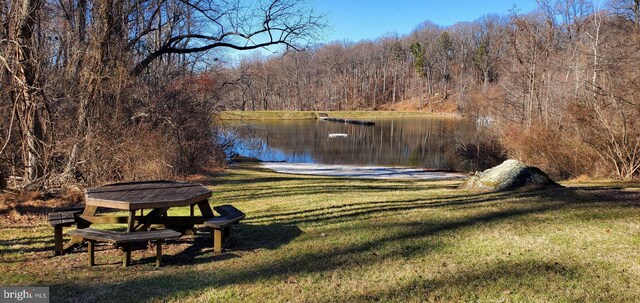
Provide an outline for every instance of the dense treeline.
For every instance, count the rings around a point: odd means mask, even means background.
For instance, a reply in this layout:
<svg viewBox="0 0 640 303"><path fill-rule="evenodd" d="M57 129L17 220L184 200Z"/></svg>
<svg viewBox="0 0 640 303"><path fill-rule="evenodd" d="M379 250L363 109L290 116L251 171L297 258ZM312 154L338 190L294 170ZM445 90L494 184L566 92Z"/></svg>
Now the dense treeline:
<svg viewBox="0 0 640 303"><path fill-rule="evenodd" d="M212 113L220 108L219 102L226 89L224 70L213 60L220 49L250 50L272 45L282 45L292 49L302 46L323 27L315 13L301 1L289 0L242 1L206 0L146 0L124 1L88 0L0 0L0 184L3 190L7 184L24 188L59 188L65 184L80 182L91 184L113 180L163 178L191 172L225 160L216 139L216 129L212 129Z"/></svg>
<svg viewBox="0 0 640 303"><path fill-rule="evenodd" d="M459 23L449 27L442 27L426 22L409 35L383 37L373 41L329 43L306 52L291 52L278 57L244 59L233 70L237 81L231 94L229 107L245 110L325 110L411 108L429 111L458 111L464 115L490 121L508 154L563 177L586 175L625 178L637 177L640 170L640 19L639 0L612 0L600 9L588 0L538 0L538 10L525 14L514 13L505 17L490 15L469 23Z"/></svg>

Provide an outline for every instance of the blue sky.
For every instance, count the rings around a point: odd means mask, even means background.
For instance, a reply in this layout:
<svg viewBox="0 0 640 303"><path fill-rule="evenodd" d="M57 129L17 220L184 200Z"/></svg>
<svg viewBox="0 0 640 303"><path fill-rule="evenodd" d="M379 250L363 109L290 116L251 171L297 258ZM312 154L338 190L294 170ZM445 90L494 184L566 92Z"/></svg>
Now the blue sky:
<svg viewBox="0 0 640 303"><path fill-rule="evenodd" d="M531 12L537 6L535 0L493 0L489 1L457 0L413 0L309 0L308 4L313 7L315 12L326 15L326 21L330 27L326 30L324 39L314 42L321 43L346 40L356 42L364 39L373 40L389 33L396 33L400 35L407 35L426 20L442 26L448 26L459 22L472 21L486 14L494 14L505 15L515 8L517 12L524 13ZM226 61L232 64L236 64L245 56L251 57L255 54L270 55L280 51L278 47L271 47L271 52L262 49L253 51L243 52L228 50Z"/></svg>
<svg viewBox="0 0 640 303"><path fill-rule="evenodd" d="M501 14L508 14L515 6L519 12L525 13L533 10L536 6L535 0L493 0L489 1L457 0L425 0L421 1L399 0L371 0L367 1L347 0L315 0L310 3L318 12L327 14L327 21L332 28L327 30L325 42L339 40L349 40L355 42L364 39L375 39L387 33L397 33L401 35L408 34L418 25L428 20L436 24L446 26L463 21L472 21L484 15L492 13Z"/></svg>

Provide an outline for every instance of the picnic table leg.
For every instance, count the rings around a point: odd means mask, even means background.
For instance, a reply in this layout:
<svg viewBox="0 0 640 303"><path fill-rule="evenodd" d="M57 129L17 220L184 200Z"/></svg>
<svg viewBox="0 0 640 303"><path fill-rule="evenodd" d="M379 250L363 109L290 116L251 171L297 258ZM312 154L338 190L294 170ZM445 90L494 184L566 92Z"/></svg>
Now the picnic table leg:
<svg viewBox="0 0 640 303"><path fill-rule="evenodd" d="M126 244L122 246L123 254L123 267L126 267L130 265L131 257L131 250L128 244Z"/></svg>
<svg viewBox="0 0 640 303"><path fill-rule="evenodd" d="M214 217L214 214L212 209L207 199L196 203L202 215L205 219L209 219Z"/></svg>
<svg viewBox="0 0 640 303"><path fill-rule="evenodd" d="M129 213L128 219L127 222L127 232L130 232L135 231L135 210L131 210Z"/></svg>
<svg viewBox="0 0 640 303"><path fill-rule="evenodd" d="M61 255L63 252L63 227L61 226L55 226L54 229L54 247L55 255Z"/></svg>
<svg viewBox="0 0 640 303"><path fill-rule="evenodd" d="M160 217L166 214L169 208L156 208L148 212L146 216L140 220L141 222L150 221L149 219L152 218L156 217ZM150 223L143 223L145 224L140 224L137 226L133 225L132 231L139 230L148 230L152 224Z"/></svg>
<svg viewBox="0 0 640 303"><path fill-rule="evenodd" d="M163 241L161 240L157 240L156 247L156 267L161 267L162 251L162 245Z"/></svg>
<svg viewBox="0 0 640 303"><path fill-rule="evenodd" d="M90 240L89 242L88 240L88 262L89 266L94 266L95 264L95 258L94 254L95 248L95 241Z"/></svg>
<svg viewBox="0 0 640 303"><path fill-rule="evenodd" d="M62 252L64 253L68 252L76 247L80 246L83 242L83 238L76 236L72 236L70 241L63 247ZM82 216L86 216L93 217L97 210L97 206L85 206ZM77 224L77 229L87 228L91 226L90 222L83 220L79 220L82 221Z"/></svg>
<svg viewBox="0 0 640 303"><path fill-rule="evenodd" d="M223 233L221 229L217 229L211 228L211 231L214 242L214 253L222 253L223 247Z"/></svg>

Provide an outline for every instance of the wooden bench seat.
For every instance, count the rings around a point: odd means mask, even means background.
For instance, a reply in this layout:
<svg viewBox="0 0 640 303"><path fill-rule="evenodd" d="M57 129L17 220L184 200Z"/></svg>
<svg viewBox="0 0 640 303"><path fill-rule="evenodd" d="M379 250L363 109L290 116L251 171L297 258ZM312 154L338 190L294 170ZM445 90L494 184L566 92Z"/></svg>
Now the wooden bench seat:
<svg viewBox="0 0 640 303"><path fill-rule="evenodd" d="M214 210L221 215L205 222L204 225L210 228L214 243L214 253L221 253L223 248L223 243L229 239L231 234L231 225L236 224L240 221L245 218L245 214L241 211L231 205L223 205L214 207Z"/></svg>
<svg viewBox="0 0 640 303"><path fill-rule="evenodd" d="M59 255L63 253L63 227L70 227L80 222L81 219L79 217L82 213L85 207L70 207L66 208L54 209L54 211L48 214L48 222L54 229L54 247L55 255Z"/></svg>
<svg viewBox="0 0 640 303"><path fill-rule="evenodd" d="M180 237L181 233L173 230L167 229L143 231L139 231L127 233L108 230L102 230L89 228L77 229L70 232L71 235L78 236L88 241L89 266L95 265L94 256L94 246L95 242L105 242L112 243L122 248L123 252L123 267L126 267L130 264L131 254L130 244L140 242L156 241L156 267L161 267L162 249L162 242L167 239Z"/></svg>

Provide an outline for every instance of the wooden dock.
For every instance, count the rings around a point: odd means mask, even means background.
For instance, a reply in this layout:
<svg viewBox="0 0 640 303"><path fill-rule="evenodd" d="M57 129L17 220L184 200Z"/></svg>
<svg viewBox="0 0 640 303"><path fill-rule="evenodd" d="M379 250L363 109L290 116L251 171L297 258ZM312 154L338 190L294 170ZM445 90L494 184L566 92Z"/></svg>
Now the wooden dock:
<svg viewBox="0 0 640 303"><path fill-rule="evenodd" d="M317 113L317 116L319 120L335 122L340 123L345 123L361 125L368 125L370 126L375 125L375 122L369 121L351 119L335 118L331 118L325 113Z"/></svg>
<svg viewBox="0 0 640 303"><path fill-rule="evenodd" d="M371 121L355 120L351 119L333 118L327 118L323 120L334 122L343 123L355 124L362 125L375 125L375 123Z"/></svg>
<svg viewBox="0 0 640 303"><path fill-rule="evenodd" d="M328 114L324 113L316 113L318 119L320 120L324 120L328 119Z"/></svg>

